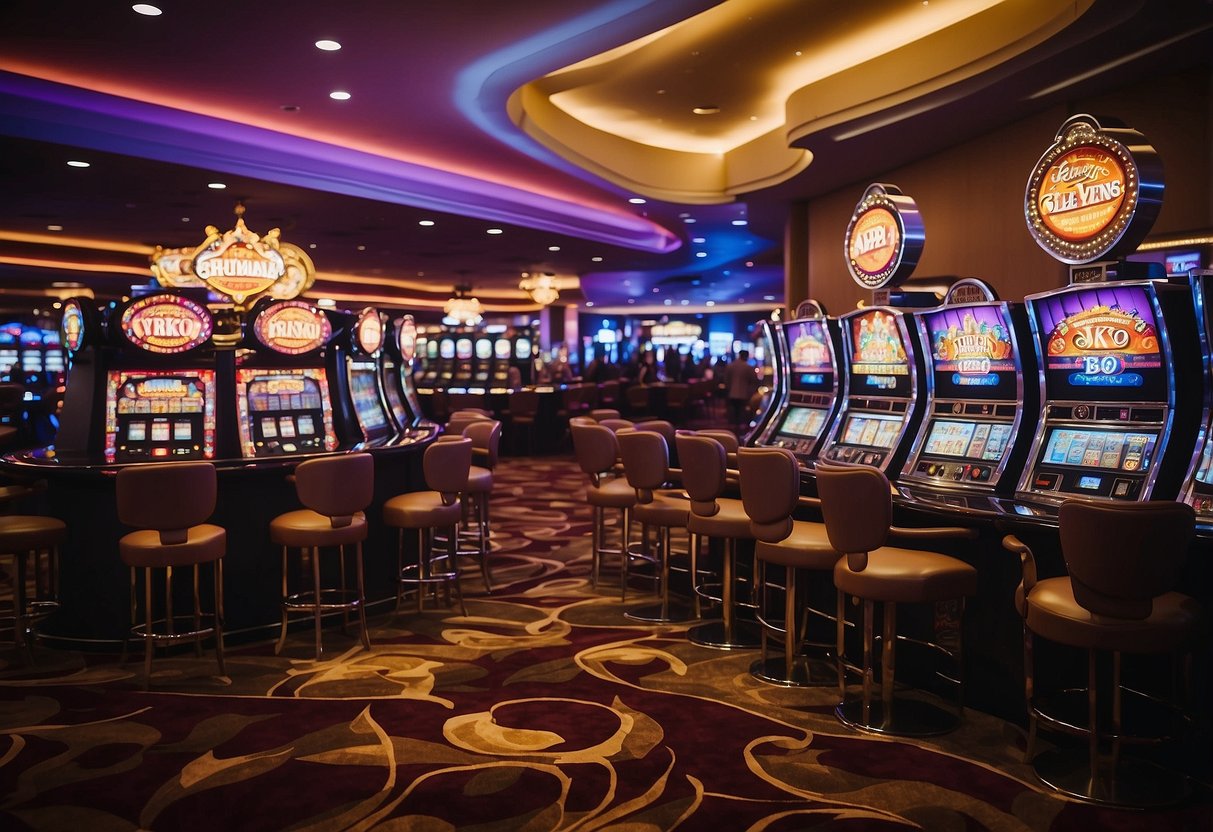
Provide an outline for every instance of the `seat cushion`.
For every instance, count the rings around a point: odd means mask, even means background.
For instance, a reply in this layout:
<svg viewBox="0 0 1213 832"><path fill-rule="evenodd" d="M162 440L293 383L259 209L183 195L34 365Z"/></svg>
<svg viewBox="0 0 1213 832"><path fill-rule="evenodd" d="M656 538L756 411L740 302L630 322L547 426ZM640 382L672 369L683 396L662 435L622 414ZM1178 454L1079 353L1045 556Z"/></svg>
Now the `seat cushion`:
<svg viewBox="0 0 1213 832"><path fill-rule="evenodd" d="M694 534L706 535L712 537L740 539L753 539L749 517L745 512L740 499L717 499L720 511L712 517L705 517L692 513L687 522L688 531Z"/></svg>
<svg viewBox="0 0 1213 832"><path fill-rule="evenodd" d="M755 545L755 557L765 562L788 567L821 570L828 570L833 568L840 557L830 544L824 524L805 521L794 521L792 533L786 538L776 543L757 541Z"/></svg>
<svg viewBox="0 0 1213 832"><path fill-rule="evenodd" d="M690 508L689 500L684 495L680 497L676 492L656 492L651 503L637 503L633 508L631 517L638 522L659 527L686 527Z"/></svg>
<svg viewBox="0 0 1213 832"><path fill-rule="evenodd" d="M0 552L8 553L25 551L58 545L66 539L66 526L62 521L55 518L37 515L0 515Z"/></svg>
<svg viewBox="0 0 1213 832"><path fill-rule="evenodd" d="M367 523L363 512L354 515L350 524L342 527L334 528L328 516L306 509L302 509L281 514L270 522L270 537L272 542L278 545L295 547L330 546L349 545L365 540L367 536Z"/></svg>
<svg viewBox="0 0 1213 832"><path fill-rule="evenodd" d="M977 594L977 571L971 565L952 557L938 553L893 547L882 547L869 553L867 567L861 571L855 571L850 568L846 557L839 558L834 568L834 583L840 591L870 600L913 603L946 600Z"/></svg>
<svg viewBox="0 0 1213 832"><path fill-rule="evenodd" d="M155 530L141 530L129 533L119 540L120 557L124 564L134 567L160 567L189 565L214 561L223 557L226 545L226 531L221 527L209 524L201 524L189 528L186 542L177 544L161 544L159 532Z"/></svg>
<svg viewBox="0 0 1213 832"><path fill-rule="evenodd" d="M389 526L400 528L438 528L456 525L461 520L462 504L458 499L450 505L443 505L440 492L431 491L418 491L395 496L385 502L383 511L384 523Z"/></svg>
<svg viewBox="0 0 1213 832"><path fill-rule="evenodd" d="M491 493L493 486L493 481L492 470L477 466L472 466L469 471L468 482L466 488L467 492L480 494L487 493Z"/></svg>
<svg viewBox="0 0 1213 832"><path fill-rule="evenodd" d="M635 491L625 479L619 478L605 481L597 488L591 485L586 488L587 502L591 505L595 506L621 508L631 508L636 502Z"/></svg>
<svg viewBox="0 0 1213 832"><path fill-rule="evenodd" d="M1198 603L1189 596L1173 592L1154 598L1151 616L1137 621L1095 616L1076 601L1070 579L1063 576L1039 581L1032 589L1027 598L1027 626L1032 632L1050 640L1077 647L1136 653L1159 653L1174 652L1203 627L1203 613Z"/></svg>

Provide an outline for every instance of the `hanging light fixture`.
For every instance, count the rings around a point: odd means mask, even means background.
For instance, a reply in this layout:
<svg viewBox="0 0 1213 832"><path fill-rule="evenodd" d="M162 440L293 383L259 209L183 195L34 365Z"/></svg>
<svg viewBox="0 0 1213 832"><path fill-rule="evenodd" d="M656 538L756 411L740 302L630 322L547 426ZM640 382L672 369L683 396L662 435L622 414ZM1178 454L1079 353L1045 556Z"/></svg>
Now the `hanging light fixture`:
<svg viewBox="0 0 1213 832"><path fill-rule="evenodd" d="M549 305L559 299L558 282L554 275L547 273L524 279L519 283L519 288L528 293L532 300L543 306Z"/></svg>
<svg viewBox="0 0 1213 832"><path fill-rule="evenodd" d="M482 320L483 316L480 302L477 298L466 296L471 287L467 285L455 285L456 295L448 300L444 306L444 313L443 323L458 326L474 326Z"/></svg>

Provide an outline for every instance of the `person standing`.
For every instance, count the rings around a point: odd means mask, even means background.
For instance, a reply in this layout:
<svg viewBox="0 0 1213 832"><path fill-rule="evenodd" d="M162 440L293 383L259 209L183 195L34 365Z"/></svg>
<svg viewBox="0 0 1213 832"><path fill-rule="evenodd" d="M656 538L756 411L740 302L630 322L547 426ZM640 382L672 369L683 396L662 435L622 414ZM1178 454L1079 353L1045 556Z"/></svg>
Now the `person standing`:
<svg viewBox="0 0 1213 832"><path fill-rule="evenodd" d="M757 376L753 367L749 366L749 351L742 348L734 360L725 367L723 376L730 427L740 435L743 425L745 408L757 384Z"/></svg>

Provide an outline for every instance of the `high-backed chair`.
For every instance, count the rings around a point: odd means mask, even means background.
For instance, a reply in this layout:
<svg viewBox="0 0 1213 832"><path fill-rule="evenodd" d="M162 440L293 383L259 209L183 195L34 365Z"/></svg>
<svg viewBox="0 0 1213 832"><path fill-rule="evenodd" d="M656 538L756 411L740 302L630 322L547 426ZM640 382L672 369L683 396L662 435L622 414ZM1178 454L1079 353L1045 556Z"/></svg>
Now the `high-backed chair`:
<svg viewBox="0 0 1213 832"><path fill-rule="evenodd" d="M636 423L626 419L613 419L610 418L599 420L597 424L614 432L616 432L621 429L628 428L634 428Z"/></svg>
<svg viewBox="0 0 1213 832"><path fill-rule="evenodd" d="M670 458L669 463L677 470L679 465L675 438L677 430L672 423L666 420L658 420L653 419L634 423L635 430L659 433L665 439ZM676 470L675 474L681 473Z"/></svg>
<svg viewBox="0 0 1213 832"><path fill-rule="evenodd" d="M606 419L618 419L622 418L620 411L613 408L595 408L589 412L588 416L596 421L600 422Z"/></svg>
<svg viewBox="0 0 1213 832"><path fill-rule="evenodd" d="M59 608L58 578L59 558L59 546L66 538L66 525L56 518L36 515L0 515L0 557L11 555L15 566L10 574L12 585L12 620L15 646L24 649L31 661L33 657L33 645L37 638L36 625ZM22 486L5 486L4 489L20 489Z"/></svg>
<svg viewBox="0 0 1213 832"><path fill-rule="evenodd" d="M600 424L576 424L571 427L575 455L579 466L589 479L586 496L593 514L591 562L591 585L597 587L603 557L620 557L622 594L626 600L628 555L630 540L631 510L636 502L636 492L626 479L613 476L619 455L619 448L615 433L609 428ZM607 541L606 510L618 510L620 514L619 548L612 548Z"/></svg>
<svg viewBox="0 0 1213 832"><path fill-rule="evenodd" d="M464 515L464 527L472 525L471 536L476 542L475 549L470 550L479 563L486 591L491 593L492 589L489 559L491 552L490 527L490 500L493 487L493 472L498 462L502 424L494 420L468 422L461 434L473 442L473 464L469 471L467 488L463 493Z"/></svg>
<svg viewBox="0 0 1213 832"><path fill-rule="evenodd" d="M385 525L398 529L397 564L398 585L396 605L399 609L405 587L415 587L417 592L417 611L423 611L425 592L431 587L444 586L449 600L452 587L459 601L461 613L466 615L458 568L458 530L463 510L460 495L467 490L473 454L473 440L465 437L443 437L443 441L436 441L427 448L423 457L424 476L428 490L405 493L391 498L384 503L383 514ZM417 530L418 554L416 564L404 565L404 530ZM446 551L441 554L435 553L435 532L445 530Z"/></svg>
<svg viewBox="0 0 1213 832"><path fill-rule="evenodd" d="M725 649L759 647L760 635L751 622L742 620L738 613L741 608L754 606L748 599L743 603L738 597L737 540L753 540L750 522L741 500L721 497L726 485L726 454L723 446L716 439L683 432L676 436L685 489L690 498L691 510L686 527L692 538L692 579L698 594L720 602L722 617L720 621L709 621L693 626L688 632L688 640L700 645ZM724 548L718 595L713 593L713 587L699 581L700 536L722 539Z"/></svg>
<svg viewBox="0 0 1213 832"><path fill-rule="evenodd" d="M697 435L713 438L720 442L726 451L726 462L729 469L738 470L738 454L740 443L736 435L731 431L720 429L696 430Z"/></svg>
<svg viewBox="0 0 1213 832"><path fill-rule="evenodd" d="M601 384L599 390L599 407L606 409L616 408L620 402L620 393L621 385L619 381L615 380L609 380Z"/></svg>
<svg viewBox="0 0 1213 832"><path fill-rule="evenodd" d="M955 652L934 645L955 660L958 693L955 712L947 712L919 698L895 698L895 660L897 641L897 609L899 604L961 601L977 592L977 571L971 565L942 553L886 546L892 523L891 487L882 471L866 466L817 465L817 485L830 544L841 554L833 573L837 594L837 659L841 702L835 712L842 723L867 731L908 736L925 736L944 733L954 728L963 712L963 661L961 631L957 624ZM863 602L863 623L862 698L849 700L845 672L854 666L846 661L845 638L846 596L854 596ZM973 531L960 528L900 530L912 540L937 541L944 538L974 538ZM882 604L880 699L873 701L874 668L873 661L875 604Z"/></svg>
<svg viewBox="0 0 1213 832"><path fill-rule="evenodd" d="M452 413L446 423L445 430L446 434L461 435L464 428L473 421L493 421L492 415L480 409L464 409Z"/></svg>
<svg viewBox="0 0 1213 832"><path fill-rule="evenodd" d="M281 630L274 652L280 652L285 644L290 614L310 614L313 618L316 660L320 661L323 655L322 620L326 613L342 612L343 623L351 612L358 613L361 643L369 650L370 641L365 618L365 595L362 544L369 532L364 512L374 497L374 460L370 454L358 454L318 456L300 463L294 470L296 494L303 508L278 515L270 523L270 541L282 548ZM310 561L310 589L292 592L290 588L290 555L297 549L301 562ZM322 578L321 555L326 549L337 554L340 580L338 586L325 586ZM347 549L354 546L355 588L347 589L346 578Z"/></svg>
<svg viewBox="0 0 1213 832"><path fill-rule="evenodd" d="M1021 556L1023 575L1014 599L1024 622L1025 692L1030 725L1025 758L1047 786L1084 800L1142 807L1170 804L1184 798L1188 787L1184 775L1122 753L1122 744L1160 744L1175 737L1175 727L1190 727L1190 715L1176 702L1162 710L1173 724L1171 730L1150 733L1124 716L1148 713L1157 692L1130 689L1121 682L1123 654L1169 655L1189 659L1207 627L1204 612L1192 597L1175 591L1194 535L1194 512L1189 505L1168 501L1105 503L1070 499L1059 510L1060 543L1068 575L1038 580L1033 552L1013 535L1004 539L1004 546ZM1035 637L1086 651L1087 687L1083 698L1071 701L1038 683L1034 659ZM1085 747L1059 747L1036 756L1037 732L1040 725L1085 737ZM1100 656L1111 658L1111 673L1107 678L1098 672ZM1079 706L1074 716L1064 707L1068 703ZM1110 692L1110 725L1105 701ZM1110 757L1101 750L1110 745Z"/></svg>
<svg viewBox="0 0 1213 832"><path fill-rule="evenodd" d="M809 659L802 652L810 608L799 592L798 575L807 572L812 576L832 582L832 571L839 557L823 524L792 519L798 503L800 482L798 461L792 452L782 447L740 448L739 459L742 501L755 539L755 578L758 607L757 618L761 628L762 656L751 665L750 673L760 680L786 686L836 683L837 677L832 674L825 680L814 680ZM777 660L768 658L768 641L772 635L783 643L783 655ZM783 567L783 584L770 581L767 567ZM777 611L771 598L782 590L782 616Z"/></svg>
<svg viewBox="0 0 1213 832"><path fill-rule="evenodd" d="M672 605L670 585L671 533L673 529L686 529L690 508L689 501L678 492L662 490L669 480L668 451L665 438L660 433L640 430L634 429L620 431L616 436L627 480L636 492L636 502L631 511L633 520L641 523L646 546L649 527L657 529L657 592L662 601L658 606L629 610L626 616L635 620L660 623L685 620L691 615L688 607Z"/></svg>
<svg viewBox="0 0 1213 832"><path fill-rule="evenodd" d="M635 384L627 388L625 396L627 402L629 417L636 421L645 418L651 418L651 386L647 384Z"/></svg>
<svg viewBox="0 0 1213 832"><path fill-rule="evenodd" d="M540 394L533 390L515 390L508 395L509 423L513 449L517 453L520 442L525 442L525 447L528 453L533 452L535 429L538 416L540 401Z"/></svg>
<svg viewBox="0 0 1213 832"><path fill-rule="evenodd" d="M210 462L181 462L138 465L122 468L115 479L118 521L136 529L119 539L119 557L130 569L130 637L144 641L144 686L149 685L154 646L192 639L200 652L202 638L214 635L219 675L225 675L223 644L223 586L222 563L226 546L226 530L206 522L215 509L217 490L216 470ZM193 605L189 615L174 614L173 570L188 567L192 573ZM201 606L200 567L206 563L212 566L213 608L205 614ZM164 602L159 618L155 613L153 584L154 570L164 570ZM138 606L138 582L141 574L143 586L143 612L141 624ZM128 638L123 643L124 656Z"/></svg>

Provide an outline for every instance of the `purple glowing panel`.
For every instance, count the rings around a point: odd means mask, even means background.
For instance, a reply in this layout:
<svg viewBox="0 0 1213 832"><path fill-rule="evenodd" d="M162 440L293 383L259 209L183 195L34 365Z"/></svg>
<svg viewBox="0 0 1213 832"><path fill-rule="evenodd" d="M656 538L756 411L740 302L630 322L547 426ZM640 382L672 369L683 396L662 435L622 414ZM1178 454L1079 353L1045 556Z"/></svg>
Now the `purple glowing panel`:
<svg viewBox="0 0 1213 832"><path fill-rule="evenodd" d="M1018 362L1014 350L1009 318L1003 303L977 306L951 307L923 314L923 318L931 344L930 356L935 394L942 398L1013 400L1018 397Z"/></svg>

